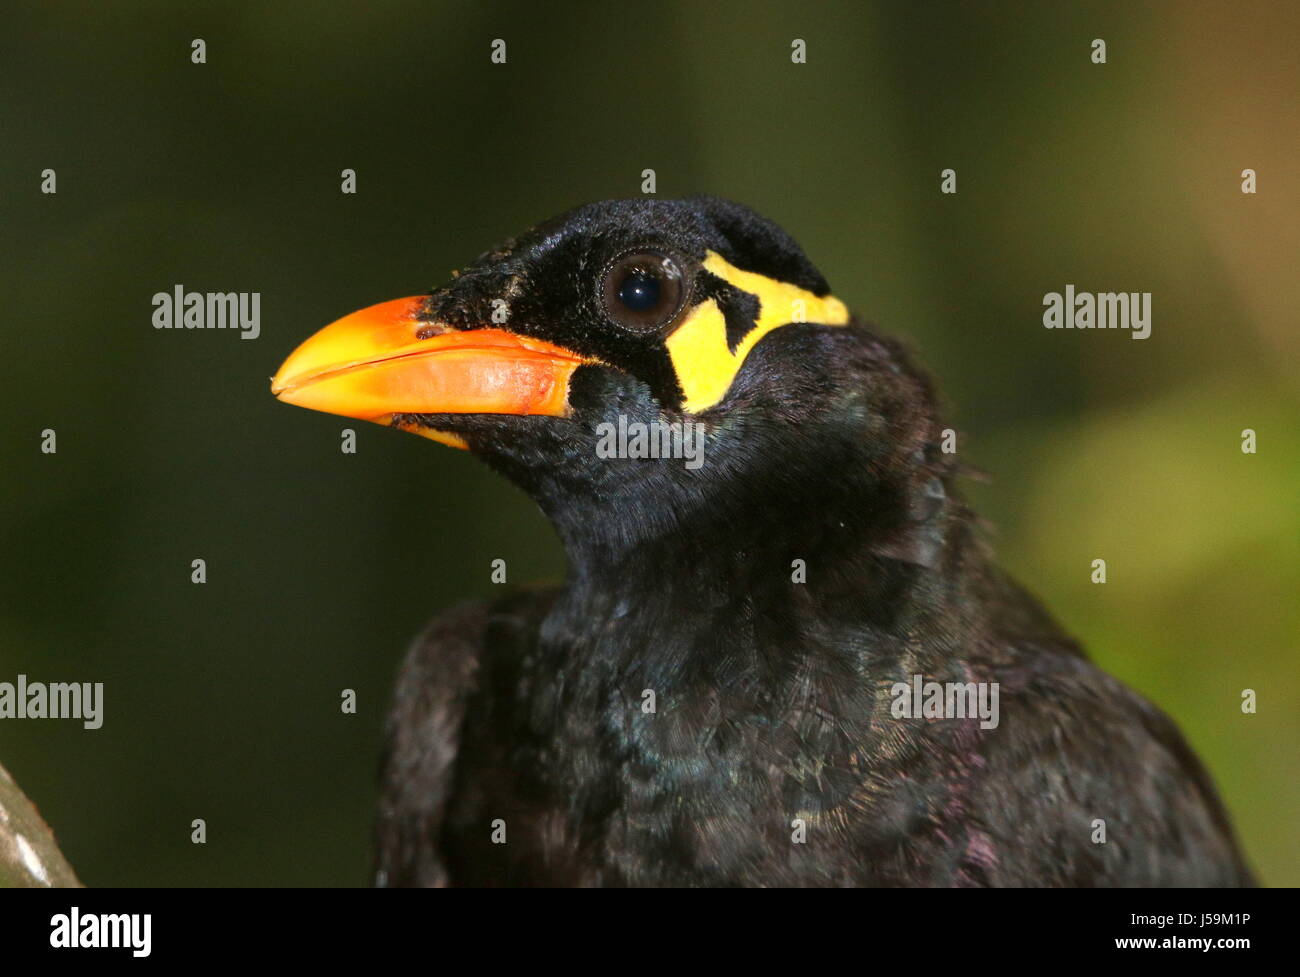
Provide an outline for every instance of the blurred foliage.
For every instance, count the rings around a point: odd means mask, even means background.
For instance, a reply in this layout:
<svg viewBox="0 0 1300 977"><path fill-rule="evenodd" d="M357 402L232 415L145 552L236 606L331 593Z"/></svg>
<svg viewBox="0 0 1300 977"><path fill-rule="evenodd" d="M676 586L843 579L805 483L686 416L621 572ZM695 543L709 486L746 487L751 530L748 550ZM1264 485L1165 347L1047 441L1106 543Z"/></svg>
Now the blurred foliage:
<svg viewBox="0 0 1300 977"><path fill-rule="evenodd" d="M1038 592L1102 663L1172 713L1212 769L1264 882L1300 883L1297 669L1300 281L1295 168L1300 7L1266 3L640 5L633 17L600 4L411 3L30 5L8 10L0 48L5 326L1 335L0 678L105 682L104 728L44 720L0 724L0 755L40 804L88 884L363 884L380 729L393 668L408 640L437 609L490 591L489 561L506 557L513 582L562 575L562 553L531 503L464 454L377 427L360 430L358 455L340 454L338 422L273 402L266 379L296 342L346 311L433 285L491 244L580 201L638 194L641 169L656 168L660 195L713 192L744 201L790 229L853 308L911 342L942 383L967 458L995 476L970 488L1007 566ZM1040 324L1042 295L1065 286L1154 292L1153 336L1046 331ZM179 283L196 290L261 291L262 337L152 330L150 296ZM942 168L958 170L958 195L937 193ZM341 168L357 169L359 194L339 194ZM1259 171L1259 195L1240 194L1240 170ZM1107 558L1110 582L1090 584L1089 561ZM37 192L43 168L57 169L58 195ZM509 64L489 64L489 43L506 38ZM1107 39L1109 64L1088 60L1092 37ZM1240 713L1241 689L1258 690L1258 715ZM42 429L58 430L58 454L38 452ZM339 712L342 689L358 690L359 714ZM808 64L789 63L793 37L808 41ZM208 561L208 584L189 583L193 558ZM190 844L190 822L207 819L208 844ZM208 64L189 63L194 37L207 40ZM1258 430L1259 454L1239 451L1245 427Z"/></svg>

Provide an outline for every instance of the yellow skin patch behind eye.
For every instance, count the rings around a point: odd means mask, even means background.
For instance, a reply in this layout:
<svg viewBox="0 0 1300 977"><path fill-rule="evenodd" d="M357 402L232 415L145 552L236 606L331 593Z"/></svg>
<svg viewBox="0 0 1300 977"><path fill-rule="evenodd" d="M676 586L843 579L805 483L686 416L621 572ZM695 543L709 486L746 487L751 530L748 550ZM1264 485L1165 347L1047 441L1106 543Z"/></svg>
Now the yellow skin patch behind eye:
<svg viewBox="0 0 1300 977"><path fill-rule="evenodd" d="M737 268L711 250L703 263L704 268L739 289L755 296L761 304L756 326L740 341L733 353L728 347L724 315L713 298L695 307L665 342L684 394L684 410L697 413L721 402L754 345L773 329L795 322L807 322L833 326L846 325L850 318L845 304L831 295L820 297L795 285Z"/></svg>

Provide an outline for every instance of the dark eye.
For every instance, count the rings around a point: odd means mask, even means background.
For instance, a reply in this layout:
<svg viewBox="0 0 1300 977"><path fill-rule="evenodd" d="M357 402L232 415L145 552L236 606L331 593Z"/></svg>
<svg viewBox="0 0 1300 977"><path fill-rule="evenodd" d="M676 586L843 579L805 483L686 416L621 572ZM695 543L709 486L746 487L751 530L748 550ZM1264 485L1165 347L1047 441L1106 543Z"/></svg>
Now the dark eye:
<svg viewBox="0 0 1300 977"><path fill-rule="evenodd" d="M686 289L681 267L672 257L654 252L640 252L626 255L615 261L606 272L602 292L603 305L607 315L619 325L640 330L660 329L676 317L684 303Z"/></svg>
<svg viewBox="0 0 1300 977"><path fill-rule="evenodd" d="M624 276L617 296L622 305L634 312L641 313L648 312L659 305L661 294L659 277L653 273L639 269L633 269Z"/></svg>

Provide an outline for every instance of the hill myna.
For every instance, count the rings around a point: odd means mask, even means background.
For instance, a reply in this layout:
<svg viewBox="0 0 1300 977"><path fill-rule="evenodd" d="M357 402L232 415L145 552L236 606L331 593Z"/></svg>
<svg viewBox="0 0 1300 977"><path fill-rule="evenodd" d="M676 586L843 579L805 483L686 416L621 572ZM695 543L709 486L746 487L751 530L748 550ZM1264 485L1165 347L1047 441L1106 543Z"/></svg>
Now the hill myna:
<svg viewBox="0 0 1300 977"><path fill-rule="evenodd" d="M562 538L569 564L564 586L458 607L435 620L409 653L398 678L383 760L376 885L747 886L1230 886L1252 882L1212 783L1167 716L1094 665L1027 592L998 570L953 482L959 474L931 384L900 344L853 318L791 236L745 207L716 198L612 200L577 208L487 252L432 294L377 305L341 319L306 341L284 363L271 388L285 402L401 428L472 452L535 498ZM698 446L694 465L676 447Z"/></svg>

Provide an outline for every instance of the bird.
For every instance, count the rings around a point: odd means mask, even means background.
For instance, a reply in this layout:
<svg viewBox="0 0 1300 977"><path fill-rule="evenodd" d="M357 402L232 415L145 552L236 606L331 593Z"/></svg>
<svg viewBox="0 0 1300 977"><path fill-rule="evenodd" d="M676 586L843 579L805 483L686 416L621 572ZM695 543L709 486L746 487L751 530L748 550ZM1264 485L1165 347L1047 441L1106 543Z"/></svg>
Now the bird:
<svg viewBox="0 0 1300 977"><path fill-rule="evenodd" d="M1167 715L1096 665L1029 592L998 567L984 529L957 484L969 471L955 457L936 387L904 343L851 314L791 235L744 205L712 196L648 197L587 203L490 249L431 292L368 307L321 329L288 356L271 384L285 403L385 425L473 453L536 501L564 545L564 583L457 606L434 618L401 662L385 729L372 882L379 887L1038 887L1247 886L1255 883L1210 777Z"/></svg>

